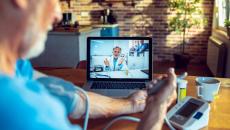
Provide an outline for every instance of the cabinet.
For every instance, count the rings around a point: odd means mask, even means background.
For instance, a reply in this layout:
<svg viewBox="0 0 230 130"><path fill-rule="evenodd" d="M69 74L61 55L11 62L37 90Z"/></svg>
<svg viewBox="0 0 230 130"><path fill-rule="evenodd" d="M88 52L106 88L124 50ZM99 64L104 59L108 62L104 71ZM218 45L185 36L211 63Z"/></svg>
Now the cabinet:
<svg viewBox="0 0 230 130"><path fill-rule="evenodd" d="M80 34L82 35L79 35L79 49L80 47L79 52L79 59L80 61L88 59L87 58L87 53L86 55L87 49L87 37L94 36L99 36L97 37L101 36L101 28L99 28L97 29L92 30L89 32L84 32Z"/></svg>
<svg viewBox="0 0 230 130"><path fill-rule="evenodd" d="M96 25L96 27L98 27L102 28L101 31L101 36L104 37L118 37L119 35L119 28L118 24L106 25L102 25L104 24L100 25Z"/></svg>
<svg viewBox="0 0 230 130"><path fill-rule="evenodd" d="M100 36L100 34L101 28L94 28L90 29L87 29L80 32L50 32L48 35L48 39L47 39L45 51L38 57L31 60L33 66L38 67L52 67L56 68L67 67L74 68L77 66L78 62L82 60L86 60L87 49L86 44L87 46L87 37L90 36Z"/></svg>

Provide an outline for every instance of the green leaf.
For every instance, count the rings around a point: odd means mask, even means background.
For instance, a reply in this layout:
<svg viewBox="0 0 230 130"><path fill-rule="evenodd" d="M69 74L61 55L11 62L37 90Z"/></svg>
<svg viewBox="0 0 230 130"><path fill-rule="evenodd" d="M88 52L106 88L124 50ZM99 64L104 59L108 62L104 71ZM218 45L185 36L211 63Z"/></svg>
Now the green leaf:
<svg viewBox="0 0 230 130"><path fill-rule="evenodd" d="M230 21L227 19L225 19L224 23L225 27L229 27L230 25Z"/></svg>
<svg viewBox="0 0 230 130"><path fill-rule="evenodd" d="M203 17L199 15L202 15L203 13L203 11L199 8L196 7L204 1L202 0L169 0L169 6L174 12L175 10L176 16L172 17L169 21L169 26L171 31L176 31L174 32L180 33L187 29L188 29L194 26L199 26L202 24L206 25L208 22L207 23L207 18L203 18ZM225 23L228 24L230 27L230 21L228 22ZM197 17L194 17L195 16Z"/></svg>

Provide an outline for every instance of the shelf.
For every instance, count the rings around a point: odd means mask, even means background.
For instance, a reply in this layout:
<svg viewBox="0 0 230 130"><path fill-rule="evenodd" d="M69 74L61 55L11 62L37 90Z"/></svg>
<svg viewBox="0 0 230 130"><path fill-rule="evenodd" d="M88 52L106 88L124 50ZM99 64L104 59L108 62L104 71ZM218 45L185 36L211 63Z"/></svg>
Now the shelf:
<svg viewBox="0 0 230 130"><path fill-rule="evenodd" d="M105 0L105 2L125 2L127 0Z"/></svg>
<svg viewBox="0 0 230 130"><path fill-rule="evenodd" d="M68 3L68 7L70 8L71 3L70 5L71 0L60 0L61 2L64 1Z"/></svg>

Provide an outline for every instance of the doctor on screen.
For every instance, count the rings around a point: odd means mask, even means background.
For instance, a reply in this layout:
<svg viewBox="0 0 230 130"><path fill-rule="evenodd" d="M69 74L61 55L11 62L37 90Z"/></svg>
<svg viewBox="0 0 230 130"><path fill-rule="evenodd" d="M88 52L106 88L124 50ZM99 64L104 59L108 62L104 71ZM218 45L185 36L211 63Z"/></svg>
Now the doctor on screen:
<svg viewBox="0 0 230 130"><path fill-rule="evenodd" d="M110 57L109 58L105 58L104 62L105 66L105 71L115 71L126 70L127 68L126 61L125 63L125 58L124 56L120 56L121 54L122 49L118 46L115 46L113 49L113 55Z"/></svg>

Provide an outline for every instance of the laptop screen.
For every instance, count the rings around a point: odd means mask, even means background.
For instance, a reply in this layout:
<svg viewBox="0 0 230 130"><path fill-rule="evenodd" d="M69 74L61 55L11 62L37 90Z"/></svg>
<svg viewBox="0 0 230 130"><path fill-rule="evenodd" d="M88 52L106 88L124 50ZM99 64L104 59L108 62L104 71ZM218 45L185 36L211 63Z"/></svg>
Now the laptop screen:
<svg viewBox="0 0 230 130"><path fill-rule="evenodd" d="M101 37L94 38L90 37L92 38L88 38L88 61L90 61L88 65L88 70L90 80L91 79L150 79L152 70L151 65L152 65L151 61L152 49L151 42L151 38L137 37L124 38L120 37L109 37L111 38Z"/></svg>

